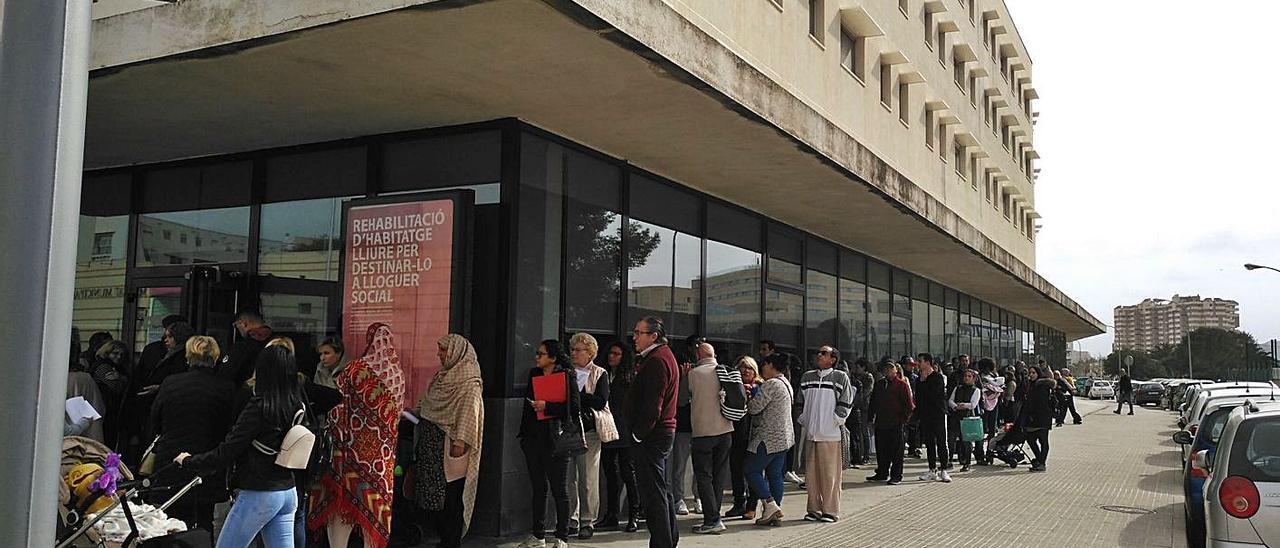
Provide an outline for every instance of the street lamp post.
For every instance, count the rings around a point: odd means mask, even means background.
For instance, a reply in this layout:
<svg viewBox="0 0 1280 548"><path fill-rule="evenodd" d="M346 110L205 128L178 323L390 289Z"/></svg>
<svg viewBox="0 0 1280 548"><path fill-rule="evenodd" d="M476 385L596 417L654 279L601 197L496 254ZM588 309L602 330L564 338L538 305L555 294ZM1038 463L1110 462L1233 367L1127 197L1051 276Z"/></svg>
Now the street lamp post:
<svg viewBox="0 0 1280 548"><path fill-rule="evenodd" d="M1276 272L1280 272L1280 269L1268 266L1255 264L1251 263L1246 263L1244 266L1245 269L1250 271L1260 269L1264 269L1271 270Z"/></svg>

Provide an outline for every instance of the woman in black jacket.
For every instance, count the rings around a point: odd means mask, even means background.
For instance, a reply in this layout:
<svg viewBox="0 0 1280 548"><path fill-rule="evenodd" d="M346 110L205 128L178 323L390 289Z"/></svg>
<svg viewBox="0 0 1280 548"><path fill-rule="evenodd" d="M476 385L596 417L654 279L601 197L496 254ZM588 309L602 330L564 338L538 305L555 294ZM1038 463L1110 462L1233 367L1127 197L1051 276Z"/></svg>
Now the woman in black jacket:
<svg viewBox="0 0 1280 548"><path fill-rule="evenodd" d="M184 451L173 460L197 473L209 473L234 464L231 483L238 491L235 502L224 524L217 544L219 548L246 548L260 531L266 548L291 548L294 544L294 519L298 502L293 471L275 464L276 455L259 449L258 445L274 450L278 449L297 412L303 408L297 377L296 361L287 348L277 346L265 348L256 359L254 393L224 441L212 450L196 455Z"/></svg>
<svg viewBox="0 0 1280 548"><path fill-rule="evenodd" d="M1053 393L1055 382L1041 366L1028 367L1026 383L1028 387L1019 422L1026 433L1028 443L1034 455L1031 471L1042 472L1046 470L1046 462L1049 451L1049 432L1052 427L1055 413L1055 398Z"/></svg>
<svg viewBox="0 0 1280 548"><path fill-rule="evenodd" d="M102 344L94 354L95 360L87 371L95 382L103 398L106 410L102 413L105 440L108 445L118 449L120 444L121 425L125 422L122 414L124 400L129 388L128 368L132 361L128 348L122 341L111 340Z"/></svg>
<svg viewBox="0 0 1280 548"><path fill-rule="evenodd" d="M569 510L568 478L574 455L557 453L554 449L553 425L560 423L572 432L577 426L569 427L569 420L580 416L581 406L575 371L562 345L556 340L543 340L535 354L536 365L530 369L527 381L526 404L524 408L518 437L526 458L532 493L532 519L531 536L519 546L527 548L544 546L546 497L548 485L556 508L555 548L567 547L568 538ZM566 402L550 402L538 399L534 392L534 378L553 374L564 374ZM537 417L539 411L549 418L542 420Z"/></svg>
<svg viewBox="0 0 1280 548"><path fill-rule="evenodd" d="M613 529L618 527L620 516L620 499L624 486L628 504L627 523L623 527L625 532L637 532L638 520L642 511L639 501L637 481L629 452L631 433L627 427L628 421L620 414L625 412L626 407L623 401L634 376L634 354L628 346L621 342L614 342L609 347L606 357L606 367L610 376L609 404L619 433L619 439L605 444L602 451L602 464L606 487L606 501L600 505L604 507L604 516L594 525L598 529Z"/></svg>
<svg viewBox="0 0 1280 548"><path fill-rule="evenodd" d="M184 343L184 362L192 367L190 371L168 376L162 381L150 410L149 422L158 435L153 452L158 463L170 462L182 451L201 453L214 449L225 436L232 419L231 402L235 383L216 374L216 366L221 350L213 338L205 336L192 336ZM170 516L187 522L189 526L213 530L213 504L226 499L225 471L220 469L202 474L203 482L188 499L181 500L168 511ZM197 474L191 469L170 469L156 478L164 484L182 485Z"/></svg>

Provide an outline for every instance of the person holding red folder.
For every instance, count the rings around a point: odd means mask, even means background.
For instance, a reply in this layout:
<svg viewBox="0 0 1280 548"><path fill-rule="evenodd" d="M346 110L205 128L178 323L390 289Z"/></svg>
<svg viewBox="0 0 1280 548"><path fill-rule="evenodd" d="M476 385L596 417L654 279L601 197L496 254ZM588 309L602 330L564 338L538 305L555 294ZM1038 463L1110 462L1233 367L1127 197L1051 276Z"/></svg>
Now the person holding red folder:
<svg viewBox="0 0 1280 548"><path fill-rule="evenodd" d="M548 486L556 508L555 548L566 548L568 540L569 510L568 477L572 466L573 455L555 455L551 429L554 419L580 417L581 407L575 373L563 347L558 340L544 340L539 345L535 354L535 366L530 369L527 381L526 404L524 408L518 438L525 457L531 484L531 500L532 522L530 535L518 548L541 548L549 545L545 539L545 511Z"/></svg>

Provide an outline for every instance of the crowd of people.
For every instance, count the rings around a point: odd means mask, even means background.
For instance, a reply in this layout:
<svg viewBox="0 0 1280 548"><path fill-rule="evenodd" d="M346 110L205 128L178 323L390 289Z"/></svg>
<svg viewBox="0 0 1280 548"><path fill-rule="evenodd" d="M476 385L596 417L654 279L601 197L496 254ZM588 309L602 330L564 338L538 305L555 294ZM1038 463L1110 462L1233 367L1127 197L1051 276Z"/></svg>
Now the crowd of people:
<svg viewBox="0 0 1280 548"><path fill-rule="evenodd" d="M518 436L530 483L530 531L520 548L566 547L571 537L590 539L599 531L648 532L651 547L678 545L677 515L700 514L691 534L720 534L730 519L775 527L785 519L782 504L788 482L806 491L805 522L830 523L840 520L843 471L875 465L867 481L901 484L906 457L928 462L920 481L953 482L973 467L1010 463L1004 451L1017 438L1031 447L1030 470L1046 471L1051 428L1062 425L1069 412L1078 425L1071 372L1018 362L1001 368L992 358L936 360L932 355L846 359L834 345L820 345L809 364L763 340L758 355L722 359L708 340L694 335L674 349L661 319L647 316L634 325L631 344L616 341L603 348L586 332L538 343L528 372ZM74 339L68 397L83 397L101 412L101 420L67 420L64 433L104 442L142 470L179 483L199 475L205 483L169 514L216 535L218 547L245 547L258 537L267 547L300 546L324 536L331 546L345 546L356 531L366 547L386 547L391 535L392 502L398 496L412 499L447 547L458 547L469 526L476 493L484 425L482 382L474 347L459 334L437 340L440 369L416 404L407 403L399 355L389 326L370 325L362 353L351 358L339 339L327 339L315 347L315 368L300 368L293 340L276 335L255 312L243 312L234 324L240 336L224 352L215 339L196 333L182 317L165 317L162 339L146 346L135 363L126 344L95 333L86 350ZM316 433L316 444L306 469L289 469L276 463L284 433L299 423ZM413 427L413 461L397 463L399 428ZM224 518L214 510L235 492L234 501Z"/></svg>

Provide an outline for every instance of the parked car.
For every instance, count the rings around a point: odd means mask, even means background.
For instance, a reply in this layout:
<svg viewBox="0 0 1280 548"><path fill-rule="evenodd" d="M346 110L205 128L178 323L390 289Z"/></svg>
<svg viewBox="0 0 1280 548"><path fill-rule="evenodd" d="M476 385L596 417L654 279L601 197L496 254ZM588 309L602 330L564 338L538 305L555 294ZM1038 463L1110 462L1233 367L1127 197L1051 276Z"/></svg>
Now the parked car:
<svg viewBox="0 0 1280 548"><path fill-rule="evenodd" d="M1184 397L1184 401L1182 405L1178 423L1180 428L1184 428L1190 423L1195 406L1209 393L1225 390L1237 390L1241 393L1248 394L1250 390L1257 391L1262 390L1264 394L1269 394L1276 387L1270 383L1264 382L1236 381L1202 384L1189 388Z"/></svg>
<svg viewBox="0 0 1280 548"><path fill-rule="evenodd" d="M1168 410L1173 410L1174 406L1173 399L1180 387L1191 380L1185 379L1171 379L1173 380L1164 381L1165 389L1164 395L1162 396L1161 407Z"/></svg>
<svg viewBox="0 0 1280 548"><path fill-rule="evenodd" d="M1194 459L1207 467L1209 476L1203 491L1207 544L1216 547L1234 547L1246 545L1280 547L1280 404L1257 404L1250 402L1231 411L1221 435L1218 448L1211 457L1206 449L1196 452Z"/></svg>
<svg viewBox="0 0 1280 548"><path fill-rule="evenodd" d="M1159 405L1164 392L1164 387L1159 381L1148 381L1136 385L1134 391L1134 404L1139 406L1151 403Z"/></svg>
<svg viewBox="0 0 1280 548"><path fill-rule="evenodd" d="M1184 496L1185 531L1189 547L1203 546L1205 541L1204 505L1203 488L1209 473L1203 462L1198 462L1194 458L1184 461L1182 484ZM1199 429L1179 431L1173 435L1173 441L1180 444L1185 452L1194 455L1203 451L1205 455L1204 461L1212 461L1223 429L1231 412L1244 402L1226 402L1218 401L1210 405L1210 410L1201 421Z"/></svg>
<svg viewBox="0 0 1280 548"><path fill-rule="evenodd" d="M1218 389L1204 393L1202 398L1198 399L1191 414L1188 416L1186 429L1190 434L1195 435L1205 417L1214 409L1224 406L1235 406L1250 400L1257 402L1262 401L1269 402L1280 395L1278 391L1261 390L1256 388L1251 392L1239 389ZM1184 463L1195 452L1184 446L1181 456Z"/></svg>
<svg viewBox="0 0 1280 548"><path fill-rule="evenodd" d="M1111 381L1098 379L1092 382L1088 390L1087 394L1090 399L1110 398L1114 397L1114 389Z"/></svg>
<svg viewBox="0 0 1280 548"><path fill-rule="evenodd" d="M1191 380L1179 386L1174 392L1171 403L1171 410L1182 412L1181 406L1186 400L1188 396L1193 394L1200 385L1208 384L1212 384L1212 381L1200 380Z"/></svg>

